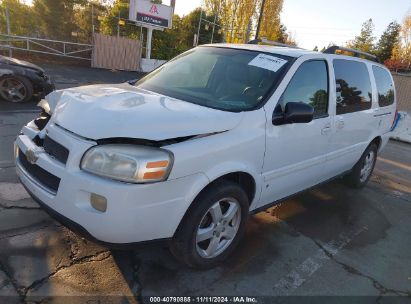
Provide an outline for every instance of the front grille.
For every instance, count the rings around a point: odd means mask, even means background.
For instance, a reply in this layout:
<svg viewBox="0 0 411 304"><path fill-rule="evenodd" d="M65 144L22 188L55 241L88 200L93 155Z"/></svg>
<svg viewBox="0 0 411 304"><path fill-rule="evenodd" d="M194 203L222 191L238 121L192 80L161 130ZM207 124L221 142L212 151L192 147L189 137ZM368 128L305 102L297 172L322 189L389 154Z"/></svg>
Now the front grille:
<svg viewBox="0 0 411 304"><path fill-rule="evenodd" d="M31 177L37 181L40 184L56 193L57 193L59 186L60 182L60 178L59 178L36 165L29 162L24 154L20 149L19 151L18 158L21 165Z"/></svg>
<svg viewBox="0 0 411 304"><path fill-rule="evenodd" d="M69 154L69 150L49 137L47 135L44 139L43 146L45 151L51 156L57 160L64 164L66 164Z"/></svg>

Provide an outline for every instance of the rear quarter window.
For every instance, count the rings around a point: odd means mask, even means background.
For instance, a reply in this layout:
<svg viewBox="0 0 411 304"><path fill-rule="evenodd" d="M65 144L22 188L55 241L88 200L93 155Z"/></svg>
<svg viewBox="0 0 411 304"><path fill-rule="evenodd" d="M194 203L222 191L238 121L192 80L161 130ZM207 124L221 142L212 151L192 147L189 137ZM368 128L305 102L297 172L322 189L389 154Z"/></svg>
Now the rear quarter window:
<svg viewBox="0 0 411 304"><path fill-rule="evenodd" d="M394 103L394 85L391 77L388 71L382 68L377 66L373 66L372 68L376 83L378 94L378 102L380 107L383 107L391 105Z"/></svg>
<svg viewBox="0 0 411 304"><path fill-rule="evenodd" d="M370 109L372 105L372 91L370 77L366 64L360 62L342 59L335 59L333 62L336 80L336 90L337 96L336 105L337 115L351 113Z"/></svg>

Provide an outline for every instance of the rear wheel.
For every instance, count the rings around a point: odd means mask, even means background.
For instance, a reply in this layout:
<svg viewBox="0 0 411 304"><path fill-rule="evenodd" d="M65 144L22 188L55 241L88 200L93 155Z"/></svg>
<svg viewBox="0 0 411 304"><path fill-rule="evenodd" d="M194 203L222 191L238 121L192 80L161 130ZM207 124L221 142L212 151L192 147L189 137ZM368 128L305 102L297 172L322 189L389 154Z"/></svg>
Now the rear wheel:
<svg viewBox="0 0 411 304"><path fill-rule="evenodd" d="M171 251L175 257L191 267L204 269L213 267L219 264L231 254L243 236L248 215L249 205L247 196L243 189L238 185L229 181L223 181L215 184L206 189L193 203L178 229L171 245Z"/></svg>
<svg viewBox="0 0 411 304"><path fill-rule="evenodd" d="M0 79L0 95L3 100L10 102L16 103L27 102L32 98L33 94L33 87L30 81L24 77L16 76L8 76Z"/></svg>
<svg viewBox="0 0 411 304"><path fill-rule="evenodd" d="M352 172L345 177L345 180L348 185L355 188L360 188L366 185L371 176L374 169L377 157L377 153L378 149L376 144L371 143L355 166L353 168Z"/></svg>

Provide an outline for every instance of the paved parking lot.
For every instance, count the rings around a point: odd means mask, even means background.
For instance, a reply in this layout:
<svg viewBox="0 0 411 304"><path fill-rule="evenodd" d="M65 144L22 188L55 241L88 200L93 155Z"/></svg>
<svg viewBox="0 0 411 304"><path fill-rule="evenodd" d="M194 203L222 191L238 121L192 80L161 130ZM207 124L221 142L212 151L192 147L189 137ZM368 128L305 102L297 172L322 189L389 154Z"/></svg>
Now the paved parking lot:
<svg viewBox="0 0 411 304"><path fill-rule="evenodd" d="M50 296L66 296L53 299L57 302L95 303L95 296L100 296L101 303L138 303L147 296L157 295L296 296L314 295L319 296L372 296L369 302L377 300L386 301L382 296L401 296L400 300L411 300L411 145L391 141L379 158L374 175L367 187L361 190L353 190L336 181L302 194L279 205L250 218L246 236L239 249L223 266L207 271L194 271L175 261L166 248L155 246L126 251L113 251L80 238L48 217L29 197L17 180L13 165L7 161L11 156L8 144L22 124L35 114L29 113L11 113L1 112L0 117L0 129L2 133L0 151L0 303L41 302L47 303Z"/></svg>
<svg viewBox="0 0 411 304"><path fill-rule="evenodd" d="M15 295L20 298L6 298L39 301L50 296L122 296L131 301L141 296L160 295L298 295L411 296L411 225L411 146L392 141L378 161L376 173L368 186L362 190L350 190L337 181L300 195L278 206L250 218L247 236L234 256L222 266L209 271L193 271L175 261L166 248L148 247L131 251L111 251L82 239L52 220L34 203L16 180L13 168L3 171L0 176L0 296Z"/></svg>

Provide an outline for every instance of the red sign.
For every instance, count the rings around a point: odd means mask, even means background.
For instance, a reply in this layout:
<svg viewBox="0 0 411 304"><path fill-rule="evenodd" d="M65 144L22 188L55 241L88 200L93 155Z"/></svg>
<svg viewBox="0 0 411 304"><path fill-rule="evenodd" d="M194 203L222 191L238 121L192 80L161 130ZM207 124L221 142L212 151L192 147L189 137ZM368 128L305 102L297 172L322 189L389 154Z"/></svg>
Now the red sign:
<svg viewBox="0 0 411 304"><path fill-rule="evenodd" d="M158 16L159 13L156 5L152 5L150 11L150 13L155 14L157 14Z"/></svg>
<svg viewBox="0 0 411 304"><path fill-rule="evenodd" d="M173 7L165 5L154 3L149 0L130 0L130 5L129 20L136 21L141 24L146 24L152 26L164 28L171 28L172 26Z"/></svg>

